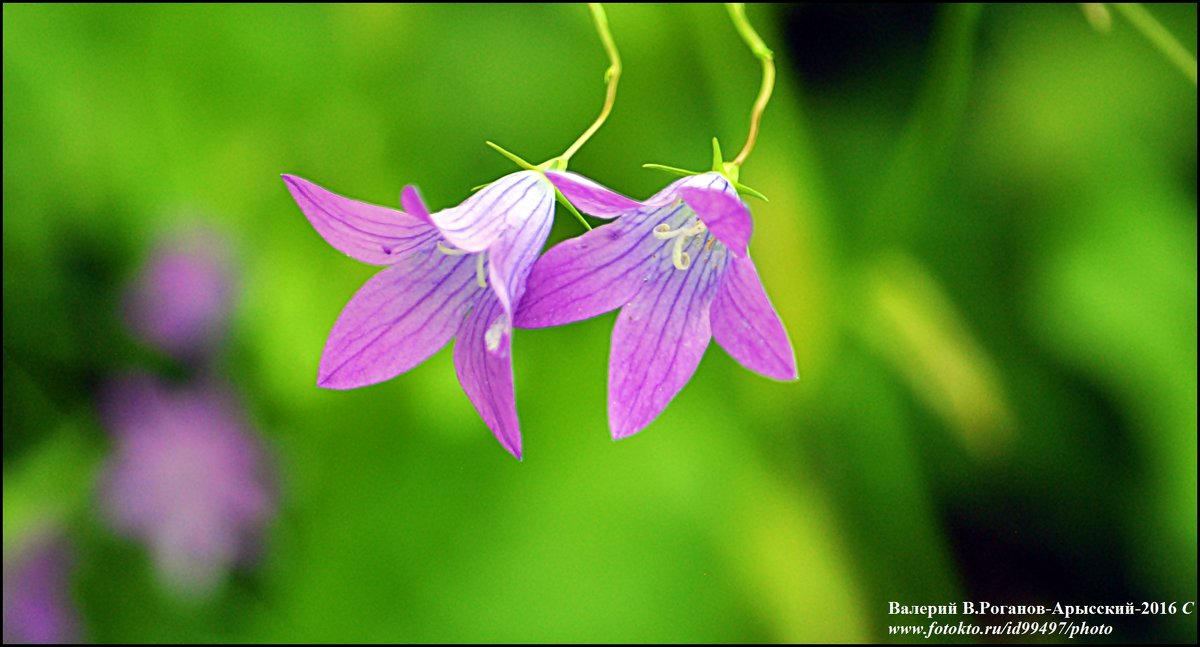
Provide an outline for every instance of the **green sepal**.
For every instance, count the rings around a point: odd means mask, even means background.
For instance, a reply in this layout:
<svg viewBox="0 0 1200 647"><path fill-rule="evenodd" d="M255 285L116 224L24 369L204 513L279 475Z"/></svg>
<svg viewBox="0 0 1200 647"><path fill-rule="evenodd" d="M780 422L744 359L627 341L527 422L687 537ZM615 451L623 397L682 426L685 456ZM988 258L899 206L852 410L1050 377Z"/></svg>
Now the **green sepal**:
<svg viewBox="0 0 1200 647"><path fill-rule="evenodd" d="M680 176L687 177L701 174L708 171L694 171L658 164L650 163L646 163L641 166L644 168L658 170Z"/></svg>
<svg viewBox="0 0 1200 647"><path fill-rule="evenodd" d="M713 155L713 165L712 170L718 172L724 172L725 166L719 143L717 138L713 137L712 141Z"/></svg>
<svg viewBox="0 0 1200 647"><path fill-rule="evenodd" d="M583 216L565 197L556 187L555 192L557 201L569 210L577 219L580 223L587 231L591 231L593 229Z"/></svg>
<svg viewBox="0 0 1200 647"><path fill-rule="evenodd" d="M753 197L764 201L765 202L769 202L769 200L765 195L758 191L739 182L733 181L732 183L737 191L750 197Z"/></svg>
<svg viewBox="0 0 1200 647"><path fill-rule="evenodd" d="M764 194L739 182L740 166L732 162L724 162L718 140L715 136L712 141L713 153L713 168L709 171L693 171L665 165L649 163L642 164L642 168L654 169L680 176L686 177L698 175L710 172L717 172L727 179L739 193L765 201L770 201Z"/></svg>
<svg viewBox="0 0 1200 647"><path fill-rule="evenodd" d="M522 168L534 171L539 171L542 170L491 141L485 141L486 144Z"/></svg>
<svg viewBox="0 0 1200 647"><path fill-rule="evenodd" d="M534 171L544 175L545 170L566 171L568 161L561 157L553 158L539 165L535 166L491 141L487 141L486 144L524 169ZM588 232L593 229L583 216L566 198L556 186L555 190L556 200L570 211ZM487 183L473 188L473 192L491 184Z"/></svg>

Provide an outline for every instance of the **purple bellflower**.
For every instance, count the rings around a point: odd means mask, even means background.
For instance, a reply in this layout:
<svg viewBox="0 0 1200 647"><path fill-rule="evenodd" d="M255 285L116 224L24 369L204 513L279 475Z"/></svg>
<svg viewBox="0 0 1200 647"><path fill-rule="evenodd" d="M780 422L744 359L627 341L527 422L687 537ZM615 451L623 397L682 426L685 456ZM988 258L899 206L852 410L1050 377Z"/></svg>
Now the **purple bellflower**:
<svg viewBox="0 0 1200 647"><path fill-rule="evenodd" d="M177 357L194 358L208 353L220 338L227 327L234 294L233 281L226 241L213 231L195 231L176 235L158 245L130 288L124 302L126 322L138 337L160 349Z"/></svg>
<svg viewBox="0 0 1200 647"><path fill-rule="evenodd" d="M729 181L718 172L704 173L678 180L649 199L640 203L575 174L546 172L557 188L585 214L617 220L553 247L534 266L515 323L520 328L551 327L581 320L621 307L613 332L609 367L608 414L614 440L633 435L652 422L693 375L712 337L744 367L780 381L798 377L794 354L787 334L766 294L747 249L753 225L748 210Z"/></svg>
<svg viewBox="0 0 1200 647"><path fill-rule="evenodd" d="M525 291L526 278L551 231L556 190L542 173L527 170L509 174L480 190L458 206L430 214L414 187L407 186L401 194L402 211L348 199L295 176L283 176L295 201L318 233L333 247L359 261L385 267L355 294L340 315L327 340L318 370L318 384L324 388L351 389L388 380L417 366L455 337L454 361L458 378L467 396L503 447L520 460L522 448L516 407L511 358L512 317Z"/></svg>
<svg viewBox="0 0 1200 647"><path fill-rule="evenodd" d="M127 377L110 386L101 402L103 419L115 438L115 451L105 470L101 488L101 507L116 532L147 544L165 587L185 596L200 596L212 590L229 567L255 558L266 526L274 514L276 495L263 450L229 393L214 386L169 389L148 376Z"/></svg>

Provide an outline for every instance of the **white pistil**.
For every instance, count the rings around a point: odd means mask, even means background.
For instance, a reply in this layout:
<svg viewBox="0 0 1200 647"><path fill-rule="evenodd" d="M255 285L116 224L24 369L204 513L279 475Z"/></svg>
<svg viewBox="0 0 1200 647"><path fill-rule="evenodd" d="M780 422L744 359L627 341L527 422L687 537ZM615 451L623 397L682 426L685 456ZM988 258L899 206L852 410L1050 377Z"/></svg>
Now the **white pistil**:
<svg viewBox="0 0 1200 647"><path fill-rule="evenodd" d="M476 280L479 287L483 288L487 287L486 276L484 265L484 253L477 254L476 275Z"/></svg>

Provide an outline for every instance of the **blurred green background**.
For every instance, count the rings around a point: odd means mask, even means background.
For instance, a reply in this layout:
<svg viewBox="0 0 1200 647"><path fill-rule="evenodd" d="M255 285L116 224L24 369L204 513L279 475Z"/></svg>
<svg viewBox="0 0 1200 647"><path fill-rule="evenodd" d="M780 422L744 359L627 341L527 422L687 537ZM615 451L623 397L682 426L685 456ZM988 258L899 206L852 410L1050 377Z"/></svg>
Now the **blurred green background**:
<svg viewBox="0 0 1200 647"><path fill-rule="evenodd" d="M59 526L75 548L69 591L87 641L887 641L887 602L1102 603L1196 600L1196 88L1119 15L1108 34L1093 29L1077 6L749 6L747 15L776 53L780 80L742 179L771 198L753 202L755 260L797 351L801 380L777 384L744 370L713 344L691 383L644 433L613 444L604 418L610 315L561 328L516 332L514 358L526 460L515 462L489 434L455 381L449 347L413 371L378 386L338 393L314 386L324 338L351 294L377 270L334 252L302 217L278 176L292 172L352 198L394 206L404 183L417 184L433 209L448 207L515 167L482 145L489 139L536 163L561 153L597 114L606 62L583 5L306 6L3 6L4 568L36 527ZM142 369L180 380L189 370L134 340L120 322L120 297L163 231L201 221L232 239L240 288L230 338L213 370L234 385L273 456L281 502L256 565L235 570L209 598L183 600L160 588L144 547L113 535L98 512L95 482L113 442L96 414L95 393L112 374ZM642 162L706 169L713 135L732 156L743 140L760 70L718 6L611 5L607 13L626 68L611 120L572 161L572 169L640 199L670 181ZM1196 615L1085 618L1115 625L1107 641L1196 640ZM1194 53L1196 5L1148 7ZM579 234L579 224L559 213L551 242Z"/></svg>

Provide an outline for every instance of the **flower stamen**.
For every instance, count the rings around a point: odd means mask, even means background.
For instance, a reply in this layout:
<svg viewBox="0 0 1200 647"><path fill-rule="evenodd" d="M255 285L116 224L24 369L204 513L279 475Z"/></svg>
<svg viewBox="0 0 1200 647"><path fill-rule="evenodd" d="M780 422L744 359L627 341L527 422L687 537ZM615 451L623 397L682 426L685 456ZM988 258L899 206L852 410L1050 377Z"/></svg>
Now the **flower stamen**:
<svg viewBox="0 0 1200 647"><path fill-rule="evenodd" d="M479 252L476 256L476 281L478 286L482 288L487 288L485 267L484 266L484 254ZM436 248L442 253L449 256L463 256L469 252L462 250L453 248L448 246L441 241L437 241Z"/></svg>
<svg viewBox="0 0 1200 647"><path fill-rule="evenodd" d="M684 247L689 243L691 238L703 234L707 229L706 225L698 219L689 226L683 226L672 231L666 223L659 224L653 229L652 234L658 240L668 240L675 239L672 248L672 262L676 269L685 270L689 268L691 260L689 252L684 251ZM706 245L705 250L711 249L711 238Z"/></svg>
<svg viewBox="0 0 1200 647"><path fill-rule="evenodd" d="M466 254L466 251L452 248L446 245L441 241L437 241L436 246L440 252L449 256L460 256Z"/></svg>
<svg viewBox="0 0 1200 647"><path fill-rule="evenodd" d="M668 240L677 237L682 233L682 229L672 231L667 223L663 223L656 226L653 230L652 235L659 240Z"/></svg>
<svg viewBox="0 0 1200 647"><path fill-rule="evenodd" d="M476 275L476 281L478 286L485 289L487 286L485 269L484 268L484 253L477 254Z"/></svg>
<svg viewBox="0 0 1200 647"><path fill-rule="evenodd" d="M686 235L677 237L673 246L672 257L674 266L680 270L686 270L690 265L690 255L683 251L683 246L686 241Z"/></svg>

